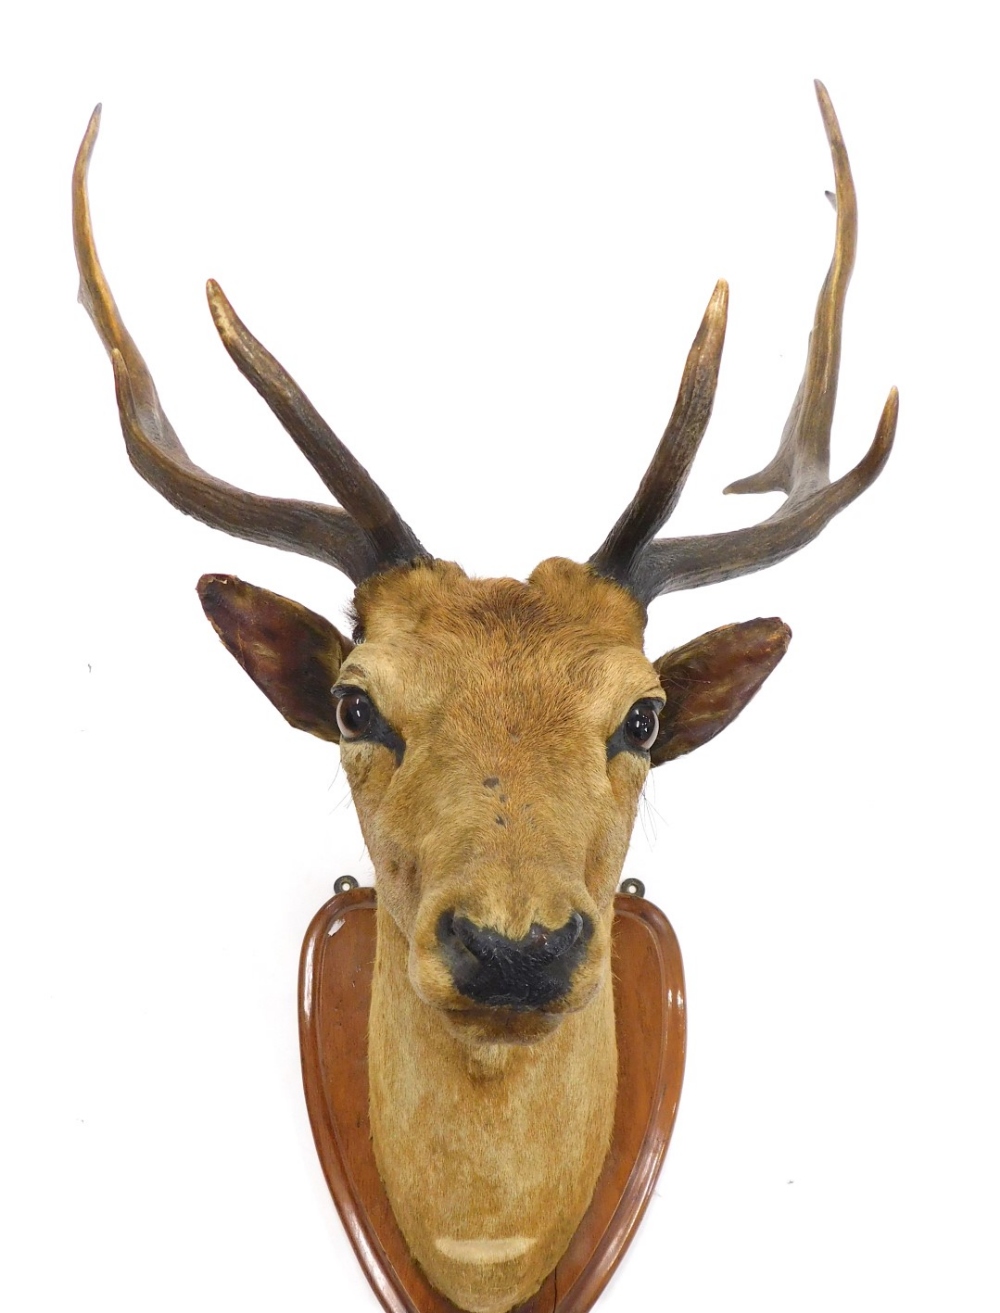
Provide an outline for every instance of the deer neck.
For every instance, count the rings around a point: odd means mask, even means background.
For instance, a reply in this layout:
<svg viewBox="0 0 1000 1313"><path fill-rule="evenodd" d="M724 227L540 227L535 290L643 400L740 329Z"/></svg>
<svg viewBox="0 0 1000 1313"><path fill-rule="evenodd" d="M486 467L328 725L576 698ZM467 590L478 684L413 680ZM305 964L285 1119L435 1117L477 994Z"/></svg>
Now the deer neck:
<svg viewBox="0 0 1000 1313"><path fill-rule="evenodd" d="M469 1313L500 1313L530 1296L561 1257L588 1206L610 1142L616 1097L617 1056L610 969L591 1004L564 1018L553 1032L533 1044L470 1044L454 1035L441 1012L420 1000L407 977L408 943L386 910L380 908L369 1030L370 1113L376 1161L396 1217L414 1255L435 1286Z"/></svg>

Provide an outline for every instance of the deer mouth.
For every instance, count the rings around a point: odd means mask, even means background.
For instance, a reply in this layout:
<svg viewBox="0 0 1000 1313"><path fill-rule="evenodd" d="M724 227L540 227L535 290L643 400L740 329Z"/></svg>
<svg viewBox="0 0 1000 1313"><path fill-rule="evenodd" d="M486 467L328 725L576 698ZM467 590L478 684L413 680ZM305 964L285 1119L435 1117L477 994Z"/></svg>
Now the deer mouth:
<svg viewBox="0 0 1000 1313"><path fill-rule="evenodd" d="M515 1011L504 1008L481 1008L471 1007L466 1009L442 1009L442 1015L447 1027L455 1037L470 1045L518 1046L535 1044L549 1036L558 1028L566 1013L535 1011Z"/></svg>

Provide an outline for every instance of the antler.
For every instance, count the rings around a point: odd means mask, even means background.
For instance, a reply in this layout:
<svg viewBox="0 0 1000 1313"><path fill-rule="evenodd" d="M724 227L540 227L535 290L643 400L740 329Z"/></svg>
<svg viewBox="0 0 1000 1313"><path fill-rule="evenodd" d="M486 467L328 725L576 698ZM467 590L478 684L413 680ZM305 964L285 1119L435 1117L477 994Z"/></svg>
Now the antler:
<svg viewBox="0 0 1000 1313"><path fill-rule="evenodd" d="M98 259L93 238L87 190L87 171L100 124L100 105L93 113L76 159L72 185L74 242L81 279L80 295L112 360L119 411L129 457L140 475L178 509L232 535L313 557L339 568L357 584L370 575L428 554L375 482L320 417L296 383L238 319L218 285L210 281L206 290L215 325L230 355L270 407L344 509L315 503L261 496L239 489L208 474L192 462L163 411L148 367L122 321Z"/></svg>
<svg viewBox="0 0 1000 1313"><path fill-rule="evenodd" d="M662 593L700 586L765 568L792 554L816 536L831 518L863 492L879 474L891 450L898 412L897 389L890 390L871 448L855 468L831 484L829 476L830 434L836 397L844 303L855 256L857 233L856 197L845 145L826 88L817 81L816 90L834 166L837 216L834 255L818 300L803 377L774 459L759 473L731 484L725 492L786 491L787 498L775 514L756 526L717 534L650 541L675 507L710 416L725 333L726 284L718 285L690 352L674 412L635 497L590 562L596 572L627 586L645 604Z"/></svg>

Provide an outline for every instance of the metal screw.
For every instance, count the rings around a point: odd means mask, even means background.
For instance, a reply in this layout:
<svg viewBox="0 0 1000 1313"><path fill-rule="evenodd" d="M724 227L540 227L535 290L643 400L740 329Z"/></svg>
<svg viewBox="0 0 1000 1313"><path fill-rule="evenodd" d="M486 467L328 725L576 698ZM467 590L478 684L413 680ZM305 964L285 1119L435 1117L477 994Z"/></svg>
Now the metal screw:
<svg viewBox="0 0 1000 1313"><path fill-rule="evenodd" d="M356 878L350 875L344 875L335 880L334 885L334 892L340 894L348 892L358 887L358 882Z"/></svg>
<svg viewBox="0 0 1000 1313"><path fill-rule="evenodd" d="M619 888L619 892L626 895L638 897L644 897L645 893L645 887L642 881L634 877L623 880Z"/></svg>

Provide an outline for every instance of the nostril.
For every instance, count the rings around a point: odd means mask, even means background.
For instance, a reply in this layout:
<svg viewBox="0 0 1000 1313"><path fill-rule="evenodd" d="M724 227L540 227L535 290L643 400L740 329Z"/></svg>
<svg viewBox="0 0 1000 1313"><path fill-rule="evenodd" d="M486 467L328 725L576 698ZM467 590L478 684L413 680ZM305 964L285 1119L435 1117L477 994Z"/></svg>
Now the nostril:
<svg viewBox="0 0 1000 1313"><path fill-rule="evenodd" d="M553 929L533 923L525 940L521 941L529 953L536 957L541 964L555 961L571 950L581 937L584 927L584 918L579 912L573 912L565 925L558 929Z"/></svg>
<svg viewBox="0 0 1000 1313"><path fill-rule="evenodd" d="M481 963L495 959L499 950L504 943L511 943L495 932L476 925L465 917L456 916L453 911L447 911L440 916L437 928L437 938L451 955L461 955L464 950Z"/></svg>
<svg viewBox="0 0 1000 1313"><path fill-rule="evenodd" d="M477 926L466 918L452 915L449 918L451 935L475 957L482 962L494 961L520 946L517 942L510 940L491 929Z"/></svg>

